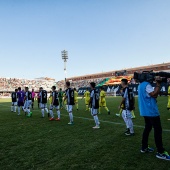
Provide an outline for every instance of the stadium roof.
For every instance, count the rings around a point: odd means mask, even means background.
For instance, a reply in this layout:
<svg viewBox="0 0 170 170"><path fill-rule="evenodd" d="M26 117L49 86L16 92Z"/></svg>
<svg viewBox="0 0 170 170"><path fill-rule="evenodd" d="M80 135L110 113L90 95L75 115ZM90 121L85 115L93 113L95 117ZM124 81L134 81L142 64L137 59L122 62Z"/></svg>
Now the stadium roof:
<svg viewBox="0 0 170 170"><path fill-rule="evenodd" d="M99 78L103 78L115 76L115 72L120 72L126 70L127 74L132 74L137 71L139 72L144 71L151 71L149 70L158 71L170 71L170 62L166 63L158 64L153 65L143 66L138 67L130 68L119 70L115 70L107 72L98 73L94 74L90 74L86 75L73 77L67 78L67 80L74 80L72 81L79 80L90 79Z"/></svg>

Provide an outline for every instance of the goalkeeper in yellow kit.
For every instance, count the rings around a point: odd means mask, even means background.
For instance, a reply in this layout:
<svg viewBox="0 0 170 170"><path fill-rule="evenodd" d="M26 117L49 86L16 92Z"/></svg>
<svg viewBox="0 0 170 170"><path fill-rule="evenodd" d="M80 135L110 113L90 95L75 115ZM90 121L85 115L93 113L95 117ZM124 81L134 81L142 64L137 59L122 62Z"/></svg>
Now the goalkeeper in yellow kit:
<svg viewBox="0 0 170 170"><path fill-rule="evenodd" d="M85 92L83 97L82 98L82 99L85 98L86 111L88 111L89 110L90 112L89 104L90 102L90 93L88 89L88 87Z"/></svg>
<svg viewBox="0 0 170 170"><path fill-rule="evenodd" d="M106 94L102 86L100 89L100 94L99 107L99 115L101 113L100 110L101 112L101 107L104 107L110 116L110 112L106 105L106 98L105 100Z"/></svg>

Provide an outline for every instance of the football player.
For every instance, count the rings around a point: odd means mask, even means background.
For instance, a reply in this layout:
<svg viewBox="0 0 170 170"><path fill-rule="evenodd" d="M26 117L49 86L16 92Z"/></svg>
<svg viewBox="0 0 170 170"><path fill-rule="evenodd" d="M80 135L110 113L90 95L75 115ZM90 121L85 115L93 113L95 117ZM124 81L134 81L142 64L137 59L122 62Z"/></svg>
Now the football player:
<svg viewBox="0 0 170 170"><path fill-rule="evenodd" d="M50 107L50 112L51 118L48 120L52 121L53 120L60 121L60 110L59 103L59 99L58 95L59 95L57 91L56 90L56 86L52 86L52 101ZM53 110L55 107L57 112L58 118L56 119L54 119L54 115Z"/></svg>
<svg viewBox="0 0 170 170"><path fill-rule="evenodd" d="M82 99L85 98L86 111L90 110L89 106L90 100L90 93L88 89L88 87L85 92L83 97L82 98Z"/></svg>
<svg viewBox="0 0 170 170"><path fill-rule="evenodd" d="M11 108L11 112L15 112L16 113L17 99L17 93L18 89L15 89L14 93L13 91L11 95L12 103Z"/></svg>
<svg viewBox="0 0 170 170"><path fill-rule="evenodd" d="M106 94L103 88L103 87L100 87L100 94L99 107L99 115L101 112L100 113L101 107L104 107L105 109L108 113L109 116L110 114L110 112L106 105L106 98L105 100Z"/></svg>
<svg viewBox="0 0 170 170"><path fill-rule="evenodd" d="M98 114L99 102L99 93L96 89L95 87L95 83L93 82L91 82L90 84L91 90L92 88L90 95L90 102L91 110L91 114L93 117L96 125L92 128L94 129L98 129L101 127L99 126L100 124L97 114Z"/></svg>
<svg viewBox="0 0 170 170"><path fill-rule="evenodd" d="M28 87L25 87L25 91L24 104L24 111L26 116L26 113L28 117L31 117L32 116L32 112L30 110L32 102L32 93L30 92Z"/></svg>
<svg viewBox="0 0 170 170"><path fill-rule="evenodd" d="M21 106L23 110L24 104L24 98L25 94L24 91L21 91L21 87L18 87L17 97L18 99L18 115L20 115L20 108Z"/></svg>
<svg viewBox="0 0 170 170"><path fill-rule="evenodd" d="M64 102L66 99L67 103L67 111L69 114L70 122L67 124L72 125L73 123L73 111L72 113L74 102L74 89L70 88L70 82L66 82L66 88L67 88L65 92L66 96L65 94Z"/></svg>
<svg viewBox="0 0 170 170"><path fill-rule="evenodd" d="M40 87L39 90L40 101L40 105L42 116L43 119L45 115L44 116L44 112L45 110L48 114L47 103L47 92L45 89L44 91L42 87Z"/></svg>

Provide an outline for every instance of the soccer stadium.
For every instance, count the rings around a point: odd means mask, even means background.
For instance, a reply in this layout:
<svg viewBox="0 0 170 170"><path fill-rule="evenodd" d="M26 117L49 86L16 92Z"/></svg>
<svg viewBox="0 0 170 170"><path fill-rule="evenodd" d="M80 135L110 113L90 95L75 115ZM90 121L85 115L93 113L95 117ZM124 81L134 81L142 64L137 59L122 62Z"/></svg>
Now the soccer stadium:
<svg viewBox="0 0 170 170"><path fill-rule="evenodd" d="M16 0L1 0L0 5L0 19L2 23L0 30L0 57L1 61L0 72L0 128L1 132L0 139L0 170L109 170L170 170L170 83L169 40L170 2L166 0L137 1L131 0L114 1L110 0L105 1L99 0L90 1L76 0L46 0L42 1Z"/></svg>

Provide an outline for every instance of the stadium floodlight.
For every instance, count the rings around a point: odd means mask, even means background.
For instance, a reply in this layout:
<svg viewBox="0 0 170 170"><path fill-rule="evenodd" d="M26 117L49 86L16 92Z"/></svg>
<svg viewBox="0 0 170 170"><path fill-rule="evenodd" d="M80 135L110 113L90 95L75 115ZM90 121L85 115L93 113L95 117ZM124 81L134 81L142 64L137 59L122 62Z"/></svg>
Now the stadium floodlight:
<svg viewBox="0 0 170 170"><path fill-rule="evenodd" d="M67 74L66 69L66 65L68 58L68 51L64 50L60 52L62 53L61 54L63 61L64 59L64 68L65 78L65 82L66 80Z"/></svg>

